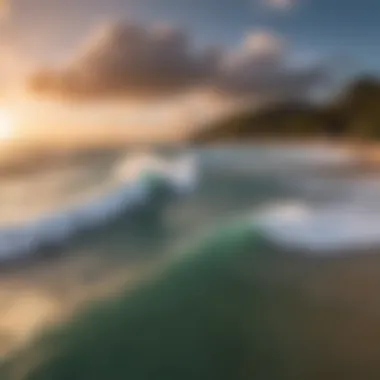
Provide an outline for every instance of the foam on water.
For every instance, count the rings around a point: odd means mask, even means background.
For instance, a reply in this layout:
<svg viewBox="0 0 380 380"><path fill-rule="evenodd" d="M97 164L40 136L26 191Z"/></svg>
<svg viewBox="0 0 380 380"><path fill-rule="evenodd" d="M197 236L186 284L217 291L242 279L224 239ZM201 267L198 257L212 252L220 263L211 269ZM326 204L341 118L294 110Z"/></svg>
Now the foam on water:
<svg viewBox="0 0 380 380"><path fill-rule="evenodd" d="M145 155L141 156L123 158L115 164L108 183L99 191L95 195L73 202L65 207L40 216L32 220L20 221L11 225L4 225L0 230L0 259L4 260L30 254L42 247L51 244L58 244L81 230L95 227L108 222L119 215L137 207L148 204L154 190L151 183L146 180L145 174L154 174L157 179L163 181L170 186L174 192L182 194L195 189L197 178L197 170L195 157L184 157L170 162L153 156Z"/></svg>
<svg viewBox="0 0 380 380"><path fill-rule="evenodd" d="M255 214L253 221L254 228L259 228L271 239L282 246L320 253L335 251L345 251L350 252L356 249L380 246L380 211L357 204L338 204L327 207L319 207L304 203L287 203L275 205L262 212Z"/></svg>
<svg viewBox="0 0 380 380"><path fill-rule="evenodd" d="M127 157L117 164L115 170L115 176L123 181L128 180L136 180L146 173L156 172L164 179L168 180L178 192L185 192L194 190L198 181L198 175L199 173L197 159L195 155L189 155L180 157L174 160L162 160L148 154L141 154L131 158Z"/></svg>

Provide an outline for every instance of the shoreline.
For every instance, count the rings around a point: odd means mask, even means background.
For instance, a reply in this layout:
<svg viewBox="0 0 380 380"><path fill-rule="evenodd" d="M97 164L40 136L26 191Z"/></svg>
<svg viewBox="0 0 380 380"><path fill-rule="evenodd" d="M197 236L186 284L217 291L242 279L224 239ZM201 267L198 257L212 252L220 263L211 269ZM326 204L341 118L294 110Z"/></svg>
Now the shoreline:
<svg viewBox="0 0 380 380"><path fill-rule="evenodd" d="M192 148L205 148L228 147L249 147L286 148L323 148L335 150L340 150L352 156L355 162L355 166L376 166L374 167L380 166L380 142L362 142L350 140L335 140L320 138L322 139L287 139L257 138L243 140L237 139L236 140L232 139L227 141L220 141L191 143L188 145Z"/></svg>

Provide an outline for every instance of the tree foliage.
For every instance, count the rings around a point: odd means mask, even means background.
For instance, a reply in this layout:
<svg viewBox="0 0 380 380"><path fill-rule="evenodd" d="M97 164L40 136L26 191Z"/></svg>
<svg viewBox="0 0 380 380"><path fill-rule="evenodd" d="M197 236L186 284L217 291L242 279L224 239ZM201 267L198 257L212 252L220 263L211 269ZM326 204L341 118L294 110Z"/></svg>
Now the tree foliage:
<svg viewBox="0 0 380 380"><path fill-rule="evenodd" d="M348 85L337 97L323 105L315 105L308 103L278 103L256 111L248 110L243 113L236 114L229 118L211 125L192 136L190 140L195 143L236 140L251 138L322 138L371 140L380 139L380 80L370 76L357 79Z"/></svg>

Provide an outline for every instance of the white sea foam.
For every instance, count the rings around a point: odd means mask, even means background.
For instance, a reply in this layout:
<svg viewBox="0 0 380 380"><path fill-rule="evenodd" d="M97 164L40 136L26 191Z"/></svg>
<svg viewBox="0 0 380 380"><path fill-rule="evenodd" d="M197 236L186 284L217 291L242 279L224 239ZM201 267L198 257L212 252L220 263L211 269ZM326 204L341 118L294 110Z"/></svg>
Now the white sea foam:
<svg viewBox="0 0 380 380"><path fill-rule="evenodd" d="M152 194L153 189L148 182L144 181L143 174L154 174L171 186L174 191L182 194L193 189L196 185L197 177L197 169L194 157L184 157L170 162L153 156L146 155L142 156L121 158L114 166L107 183L97 187L91 194L63 206L57 205L56 209L33 218L28 218L0 227L0 259L7 259L30 254L39 248L49 244L58 244L80 230L94 227L107 222L119 215L131 209L148 203Z"/></svg>
<svg viewBox="0 0 380 380"><path fill-rule="evenodd" d="M167 179L177 191L182 192L192 191L197 186L199 171L197 159L196 155L188 155L180 157L174 160L163 160L148 154L141 154L131 158L128 156L117 164L115 170L115 177L123 181L135 181L147 172L153 172L159 174L163 179Z"/></svg>
<svg viewBox="0 0 380 380"><path fill-rule="evenodd" d="M365 248L375 246L380 246L380 213L378 209L358 204L338 204L327 207L314 207L305 203L290 203L279 205L275 205L255 215L253 219L254 228L259 228L274 242L287 247L317 252L345 251L349 252L355 249Z"/></svg>

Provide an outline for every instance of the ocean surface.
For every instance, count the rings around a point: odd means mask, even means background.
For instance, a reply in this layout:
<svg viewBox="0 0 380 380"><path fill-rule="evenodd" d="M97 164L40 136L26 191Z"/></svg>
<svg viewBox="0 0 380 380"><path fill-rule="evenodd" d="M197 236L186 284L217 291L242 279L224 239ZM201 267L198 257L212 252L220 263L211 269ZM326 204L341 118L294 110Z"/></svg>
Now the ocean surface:
<svg viewBox="0 0 380 380"><path fill-rule="evenodd" d="M132 288L174 260L179 261L211 231L226 228L212 244L223 252L223 237L235 229L256 235L278 255L268 272L281 278L295 268L300 271L299 261L289 264L295 258L304 258L306 267L302 272L315 279L315 273L310 271L309 258L319 263L355 260L362 255L368 260L380 245L380 171L358 166L355 155L344 148L334 148L321 145L304 146L271 146L195 148L151 148L144 151L116 150L77 153L49 160L44 164L26 165L22 170L3 172L0 179L0 350L4 361L30 344L43 327L61 325L92 299L108 297L121 289ZM221 379L225 377L210 375L203 375L179 378ZM132 379L171 379L176 377L156 377L146 374ZM49 377L54 380L74 378L68 373ZM50 378L42 372L29 378L41 380ZM293 366L290 378L323 378L318 376L296 377ZM376 266L377 262L361 272L364 277ZM29 379L27 373L9 379ZM332 278L324 275L322 284L330 283ZM229 254L233 254L234 246L228 242ZM301 278L299 271L291 281ZM113 374L109 379L125 378ZM218 264L217 255L211 263ZM264 374L262 378L276 379ZM180 287L177 296L182 299ZM260 242L260 252L265 252ZM199 269L200 280L203 272Z"/></svg>
<svg viewBox="0 0 380 380"><path fill-rule="evenodd" d="M122 238L128 239L128 228L120 228L127 221L131 224L136 215L156 211L170 236L167 240L160 233L160 239L171 246L183 232L190 237L197 229L241 213L251 211L253 220L257 214L266 223L268 218L294 225L299 230L298 222L304 225L305 233L300 232L299 236L289 236L290 240L301 243L310 223L323 223L323 218L345 218L345 213L356 212L368 213L365 219L377 218L377 214L373 208L377 203L376 186L380 186L377 178L339 178L339 170L349 165L354 158L343 150L320 147L299 148L232 148L234 147L183 151L167 148L153 149L149 152L127 152L119 151L83 152L61 157L44 166L26 167L24 171L11 172L1 177L0 196L2 200L0 220L0 258L4 263L20 259L27 259L46 251L47 256L54 257L54 250L74 250L84 247L89 250L100 245L97 236L106 230L110 247L123 245ZM325 238L316 236L321 227L309 227L315 231L315 244ZM323 176L323 169L330 169L335 167L335 175ZM119 228L124 230L116 245L116 232ZM276 238L281 238L281 230L274 232ZM161 200L156 200L158 193L162 193ZM339 235L338 240L349 238Z"/></svg>

